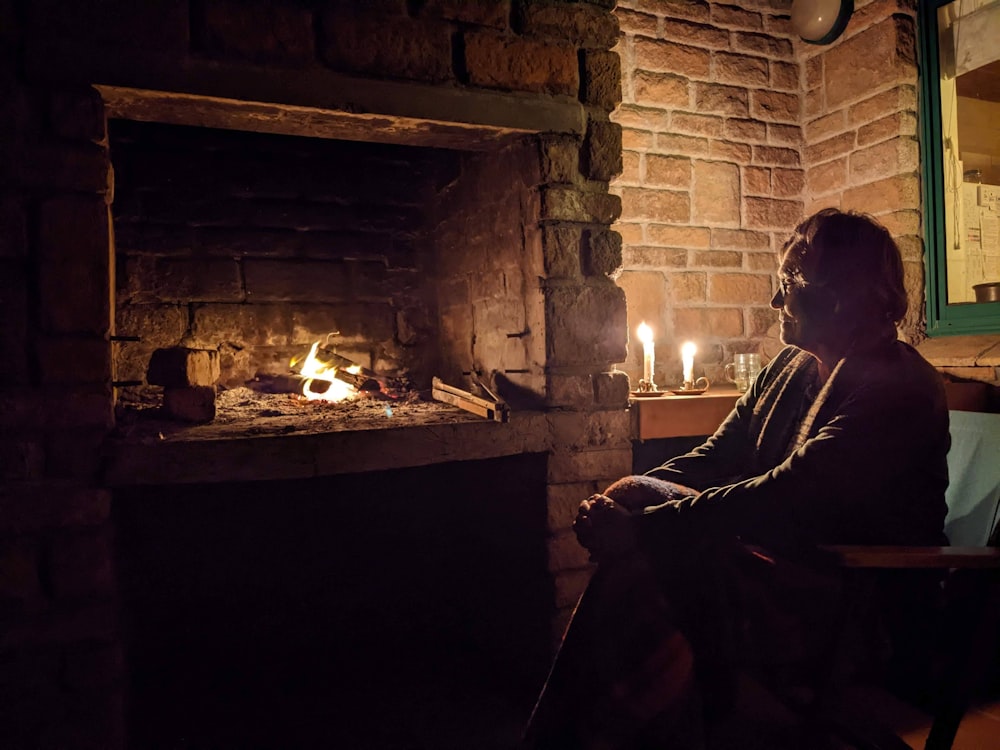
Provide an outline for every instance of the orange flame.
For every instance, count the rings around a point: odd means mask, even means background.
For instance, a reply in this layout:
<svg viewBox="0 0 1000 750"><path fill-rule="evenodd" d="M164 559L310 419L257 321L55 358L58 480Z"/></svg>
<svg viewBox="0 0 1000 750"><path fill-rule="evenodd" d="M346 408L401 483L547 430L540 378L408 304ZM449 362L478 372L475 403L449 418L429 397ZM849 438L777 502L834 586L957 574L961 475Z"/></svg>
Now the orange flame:
<svg viewBox="0 0 1000 750"><path fill-rule="evenodd" d="M309 353L303 362L299 370L299 374L306 379L303 385L302 395L309 400L319 400L336 402L353 399L358 396L358 391L351 385L336 378L337 368L323 363L316 355L320 342L318 341L313 344ZM327 383L328 387L322 392L312 390L311 385L318 380ZM344 370L355 375L361 371L360 366L352 365ZM291 363L292 368L296 365L297 360L293 359Z"/></svg>

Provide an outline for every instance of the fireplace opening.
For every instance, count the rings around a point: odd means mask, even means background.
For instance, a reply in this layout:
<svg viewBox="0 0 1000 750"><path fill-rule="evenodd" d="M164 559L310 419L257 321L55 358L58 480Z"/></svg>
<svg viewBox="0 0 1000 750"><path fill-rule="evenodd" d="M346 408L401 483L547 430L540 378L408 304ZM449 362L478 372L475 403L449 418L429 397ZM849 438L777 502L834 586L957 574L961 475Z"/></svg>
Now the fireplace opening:
<svg viewBox="0 0 1000 750"><path fill-rule="evenodd" d="M316 340L363 367L394 376L414 376L420 385L435 367L436 312L425 238L429 202L457 172L457 152L111 119L109 135L117 185L113 208L117 267L117 328L123 335L140 337L138 342L124 342L119 351L118 378L125 381L142 381L153 349L181 344L220 352L221 387L243 386L261 375L288 375L292 358L302 359ZM123 390L123 398L141 396L148 386Z"/></svg>
<svg viewBox="0 0 1000 750"><path fill-rule="evenodd" d="M487 748L512 746L541 684L549 660L552 583L546 566L545 454L529 455L306 480L125 488L115 491L113 506L130 672L129 705L130 746L143 748L216 747Z"/></svg>
<svg viewBox="0 0 1000 750"><path fill-rule="evenodd" d="M356 365L378 392L359 386L363 396L403 404L429 397L433 377L467 390L498 375L529 390L542 382L538 293L528 291L537 263L537 184L518 154L539 158L531 138L486 153L111 119L109 123L110 152L115 171L114 230L116 256L116 374L119 414L162 403L162 388L145 380L153 352L175 346L218 353L220 389L250 389L259 394L303 390L297 367L318 341L329 358ZM294 418L301 410L280 399L265 408Z"/></svg>

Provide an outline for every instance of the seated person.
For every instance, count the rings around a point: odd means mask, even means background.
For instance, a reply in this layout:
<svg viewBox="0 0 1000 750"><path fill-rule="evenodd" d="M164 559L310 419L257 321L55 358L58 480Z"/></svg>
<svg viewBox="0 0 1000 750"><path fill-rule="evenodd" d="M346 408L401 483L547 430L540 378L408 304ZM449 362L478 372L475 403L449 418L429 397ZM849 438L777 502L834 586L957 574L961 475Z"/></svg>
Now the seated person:
<svg viewBox="0 0 1000 750"><path fill-rule="evenodd" d="M733 703L735 669L750 668L775 681L808 672L810 663L830 642L841 587L836 574L809 567L810 551L820 544L943 544L949 443L948 416L942 378L913 348L897 339L896 326L907 310L901 254L887 230L867 216L827 208L802 222L782 248L772 307L778 311L784 348L770 361L721 426L703 445L642 475L626 477L581 503L573 530L599 567L577 610L526 736L537 748L585 748L700 747L703 740L702 714L713 717Z"/></svg>

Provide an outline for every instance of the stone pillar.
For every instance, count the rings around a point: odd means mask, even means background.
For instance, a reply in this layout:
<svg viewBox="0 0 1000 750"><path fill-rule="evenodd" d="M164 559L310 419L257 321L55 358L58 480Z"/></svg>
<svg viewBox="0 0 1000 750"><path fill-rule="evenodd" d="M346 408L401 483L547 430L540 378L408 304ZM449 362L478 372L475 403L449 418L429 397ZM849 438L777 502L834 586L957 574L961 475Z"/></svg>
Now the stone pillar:
<svg viewBox="0 0 1000 750"><path fill-rule="evenodd" d="M609 190L609 182L622 171L622 127L610 117L621 100L621 60L611 49L617 41L617 20L597 7L585 4L553 6L524 4L520 26L525 33L557 35L581 47L579 98L587 114L587 129L582 140L559 136L541 138L540 230L541 272L539 289L545 332L545 390L552 441L548 471L549 567L554 576L556 613L552 636L560 636L592 570L585 550L576 541L571 526L579 502L632 471L632 461L628 404L629 377L612 367L626 359L627 329L625 292L615 283L622 266L622 237L610 227L621 216L621 198Z"/></svg>
<svg viewBox="0 0 1000 750"><path fill-rule="evenodd" d="M0 272L4 293L0 293L0 348L4 365L0 380L0 598L4 602L5 626L0 636L1 686L6 699L0 726L0 743L7 747L118 748L124 745L122 686L123 660L117 613L110 519L110 493L99 486L100 445L112 425L111 353L113 265L109 207L112 177L106 145L104 112L98 92L88 87L62 88L29 87L5 68L3 182L0 217Z"/></svg>

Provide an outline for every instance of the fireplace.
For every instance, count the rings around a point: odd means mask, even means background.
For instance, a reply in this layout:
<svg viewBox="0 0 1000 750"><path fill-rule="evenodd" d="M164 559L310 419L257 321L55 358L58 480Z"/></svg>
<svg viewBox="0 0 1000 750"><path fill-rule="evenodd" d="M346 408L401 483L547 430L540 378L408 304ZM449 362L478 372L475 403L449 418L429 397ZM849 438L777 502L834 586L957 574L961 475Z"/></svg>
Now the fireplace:
<svg viewBox="0 0 1000 750"><path fill-rule="evenodd" d="M95 747L122 747L129 741L121 718L158 702L149 678L163 653L182 653L181 630L208 652L226 627L190 635L200 611L221 615L210 585L200 598L172 600L171 549L185 580L225 572L240 607L270 580L287 582L274 599L287 610L295 592L310 600L334 571L325 544L357 544L369 573L382 549L412 580L368 577L366 592L397 582L399 601L407 601L405 583L449 573L462 594L424 590L421 623L460 600L484 607L484 619L443 618L468 634L482 675L505 653L478 653L495 614L531 657L502 677L521 686L537 681L542 639L552 644L590 571L569 527L578 501L631 469L627 377L613 368L626 357L625 296L612 280L621 263L621 238L609 229L621 208L607 183L621 168L621 129L608 118L620 98L618 27L609 2L406 2L167 0L152 7L120 0L75 6L16 1L11 37L16 51L13 175L25 197L3 204L26 248L22 310L3 333L19 395L3 416L23 457L24 507L53 509L41 522L59 528L36 555L32 528L24 547L55 610L26 609L16 631L61 664L37 690L53 745L87 722ZM305 407L286 393L281 407L222 398L283 373L318 340L398 387L383 398ZM153 351L174 346L217 353L219 405L214 419L197 424L148 418L159 392L145 380ZM434 538L443 555L410 571L406 544L394 552L378 545L384 520L395 536L411 517L394 499L421 486L455 486L429 517L453 534ZM509 421L494 421L427 397L432 378L477 395L484 386L510 406ZM244 526L254 537L271 532L288 542L266 571L234 531ZM311 497L369 496L346 539L332 532L337 506ZM499 540L470 544L514 495L519 509ZM266 670L249 679L257 696L232 705L251 706L268 692ZM490 599L490 584L510 573L518 590ZM207 679L204 698L235 663L222 660ZM306 615L283 629L275 647L293 643ZM292 672L304 679L308 660L286 651ZM326 622L339 616L330 599L317 598ZM389 620L392 607L382 597L374 621ZM187 548L185 534L201 529L199 541ZM233 638L244 645L259 622Z"/></svg>
<svg viewBox="0 0 1000 750"><path fill-rule="evenodd" d="M115 192L117 426L109 444L106 482L115 487L113 508L130 670L130 740L138 746L168 748L186 740L222 747L335 745L380 748L387 742L441 742L413 710L452 714L435 731L454 720L462 690L500 707L493 733L513 741L546 674L556 607L548 556L547 455L553 447L545 394L542 306L532 299L540 225L538 139L524 138L484 152L296 136L116 119L108 123ZM217 353L220 373L214 418L195 425L163 415L161 390L145 378L156 352L177 347ZM315 342L376 376L381 387L335 403L303 400L293 366ZM433 378L503 398L514 419L498 423L431 398ZM471 741L482 707L472 701L462 743Z"/></svg>
<svg viewBox="0 0 1000 750"><path fill-rule="evenodd" d="M309 747L319 742L358 748L448 742L439 732L462 715L464 745L483 722L497 725L475 742L514 741L546 672L556 609L547 552L547 452L552 448L537 347L544 324L530 291L539 224L537 140L530 138L484 152L329 139L112 119L108 139L117 182L114 200L118 405L104 479L111 485L129 669L130 741L143 748L172 747L188 739L205 745ZM176 347L217 353L220 371L214 418L192 425L162 415L162 389L145 381L154 353ZM304 400L292 366L316 341L375 376L381 387L335 403ZM432 378L502 396L514 419L500 424L431 398ZM438 716L432 734L423 712ZM495 715L482 716L483 703L495 705ZM479 696L461 709L463 692Z"/></svg>
<svg viewBox="0 0 1000 750"><path fill-rule="evenodd" d="M116 351L119 380L142 383L153 350L180 345L219 352L222 386L272 385L316 342L388 382L428 392L435 375L458 386L473 377L532 388L535 335L542 326L524 292L533 273L531 246L538 222L533 175L523 167L525 145L470 155L456 151L112 120L109 124L111 157L117 180L113 207L118 282L116 326L123 339ZM142 401L151 389L144 384L119 391L121 402Z"/></svg>
<svg viewBox="0 0 1000 750"><path fill-rule="evenodd" d="M551 428L545 415L541 310L531 299L539 230L538 141L531 137L481 152L112 119L108 139L116 178L115 203L117 428L110 439L105 480L111 486L129 669L130 740L140 747L171 747L188 739L207 745L308 747L318 742L362 748L442 741L417 714L436 711L442 726L453 720L463 690L499 707L500 731L512 742L546 673L555 610L547 553L546 477ZM162 389L145 378L156 352L177 347L218 354L219 374L214 417L194 425L163 415ZM304 400L293 366L315 342L369 372L381 386L335 403ZM513 422L497 423L431 398L432 378L502 397L514 414ZM480 704L467 707L466 733L475 731Z"/></svg>

